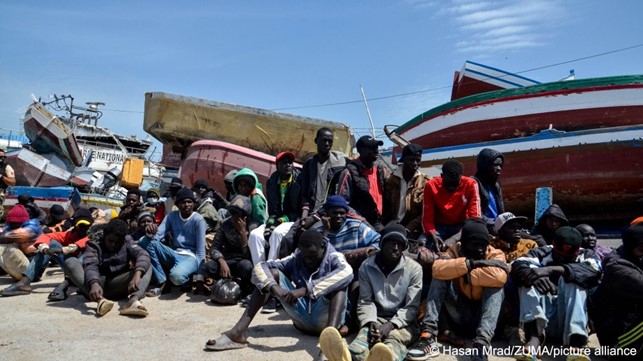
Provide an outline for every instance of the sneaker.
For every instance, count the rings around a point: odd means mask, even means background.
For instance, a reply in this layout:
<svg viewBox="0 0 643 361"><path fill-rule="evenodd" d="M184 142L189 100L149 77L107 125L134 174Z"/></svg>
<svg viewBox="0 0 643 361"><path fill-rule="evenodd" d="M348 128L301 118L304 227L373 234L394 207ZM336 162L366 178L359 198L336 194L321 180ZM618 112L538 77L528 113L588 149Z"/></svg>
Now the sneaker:
<svg viewBox="0 0 643 361"><path fill-rule="evenodd" d="M324 356L330 361L351 361L351 355L345 341L334 327L326 327L321 333L319 339L319 346Z"/></svg>
<svg viewBox="0 0 643 361"><path fill-rule="evenodd" d="M427 337L422 337L415 346L408 351L406 360L417 361L423 361L433 357L436 357L440 354L439 349L440 345L437 341L434 335L430 335Z"/></svg>
<svg viewBox="0 0 643 361"><path fill-rule="evenodd" d="M251 297L251 294L248 295L240 300L239 303L239 305L243 308L247 308L248 305Z"/></svg>
<svg viewBox="0 0 643 361"><path fill-rule="evenodd" d="M261 310L261 313L266 314L268 314L273 313L277 311L277 302L276 298L272 297L267 300L267 301L264 305Z"/></svg>

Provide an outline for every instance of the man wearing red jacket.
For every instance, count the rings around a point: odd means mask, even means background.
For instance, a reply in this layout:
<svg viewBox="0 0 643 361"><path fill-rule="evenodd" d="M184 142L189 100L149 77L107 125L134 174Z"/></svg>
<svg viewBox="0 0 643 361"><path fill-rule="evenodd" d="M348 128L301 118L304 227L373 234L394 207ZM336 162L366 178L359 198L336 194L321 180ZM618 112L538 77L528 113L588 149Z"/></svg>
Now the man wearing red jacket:
<svg viewBox="0 0 643 361"><path fill-rule="evenodd" d="M443 164L441 177L432 178L426 184L424 190L423 212L422 223L427 239L434 241L435 251L443 251L444 241L461 231L465 219L481 218L481 208L477 182L473 178L462 176L463 172L462 164L455 160L449 160Z"/></svg>
<svg viewBox="0 0 643 361"><path fill-rule="evenodd" d="M38 237L34 245L38 251L27 268L22 279L16 283L0 291L0 295L6 297L20 295L25 295L31 293L31 282L39 280L44 272L50 261L51 257L55 257L60 265L64 265L64 261L66 258L79 256L87 241L87 231L94 221L89 210L84 208L80 208L74 213L73 222L74 227L64 232L55 232L42 235ZM64 294L69 284L67 278L48 296L52 300L58 300L66 298Z"/></svg>

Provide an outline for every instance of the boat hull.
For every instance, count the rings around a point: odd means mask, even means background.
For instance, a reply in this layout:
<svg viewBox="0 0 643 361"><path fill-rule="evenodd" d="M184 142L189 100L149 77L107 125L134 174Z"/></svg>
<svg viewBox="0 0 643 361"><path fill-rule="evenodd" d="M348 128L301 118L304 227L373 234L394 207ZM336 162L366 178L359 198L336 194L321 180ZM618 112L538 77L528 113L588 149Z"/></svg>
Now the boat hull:
<svg viewBox="0 0 643 361"><path fill-rule="evenodd" d="M20 194L27 194L34 198L35 203L46 212L49 213L49 209L56 204L63 206L69 216L73 215L74 209L79 207L81 202L80 195L76 188L72 187L38 187L16 186L12 187L7 187L4 205L5 215L14 206L18 203L17 199Z"/></svg>
<svg viewBox="0 0 643 361"><path fill-rule="evenodd" d="M19 150L8 152L7 157L8 163L14 168L16 175L16 184L20 186L41 187L54 187L66 185L70 179L72 173L62 166L55 164L51 159L25 148Z"/></svg>
<svg viewBox="0 0 643 361"><path fill-rule="evenodd" d="M282 151L291 151L297 156L296 161L303 162L317 152L314 140L318 128L327 127L334 131L334 149L350 155L354 141L348 125L315 119L274 112L266 110L157 92L146 93L145 104L144 129L164 144L172 147L175 152L182 152L195 141L205 139L221 141L240 145L261 152L274 155Z"/></svg>
<svg viewBox="0 0 643 361"><path fill-rule="evenodd" d="M553 201L560 205L573 223L584 222L596 223L625 224L635 217L637 200L643 197L643 126L632 126L597 130L570 132L547 131L535 136L506 140L424 150L421 169L429 175L439 176L441 165L448 159L457 159L464 164L464 174L471 175L476 172L476 158L481 149L491 148L503 153L505 162L500 179L502 186L506 210L518 214L533 217L535 209L535 190L539 187L551 187L553 191Z"/></svg>
<svg viewBox="0 0 643 361"><path fill-rule="evenodd" d="M567 131L602 128L643 124L643 76L617 77L588 79L556 82L519 88L488 92L459 99L427 111L396 129L395 133L411 142L433 148L505 139L536 134L542 130L550 128Z"/></svg>
<svg viewBox="0 0 643 361"><path fill-rule="evenodd" d="M247 167L253 170L261 183L265 185L267 180L276 169L275 158L274 156L236 145L220 141L202 140L193 143L187 150L185 158L182 162L179 171L179 176L182 180L184 185L191 186L196 180L203 179L208 180L209 186L222 191L225 189L223 180L226 174L231 170L236 170ZM300 167L299 163L294 166Z"/></svg>
<svg viewBox="0 0 643 361"><path fill-rule="evenodd" d="M30 105L25 114L23 124L27 137L32 141L32 145L38 152L45 153L54 152L70 160L72 164L79 166L82 164L83 158L75 136L63 122L44 108L41 104L36 102Z"/></svg>

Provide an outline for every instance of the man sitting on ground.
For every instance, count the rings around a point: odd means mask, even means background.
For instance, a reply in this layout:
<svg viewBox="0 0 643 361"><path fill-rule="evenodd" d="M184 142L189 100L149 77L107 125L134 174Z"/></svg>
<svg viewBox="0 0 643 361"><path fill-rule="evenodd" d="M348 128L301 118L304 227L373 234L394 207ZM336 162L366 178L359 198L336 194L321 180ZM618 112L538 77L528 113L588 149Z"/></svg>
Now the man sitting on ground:
<svg viewBox="0 0 643 361"><path fill-rule="evenodd" d="M0 235L0 268L10 275L14 280L19 281L23 278L23 274L26 270L30 262L28 257L35 253L36 249L33 245L37 237L42 234L40 224L37 219L29 219L29 215L24 206L17 204L8 212L5 220L6 224L3 231Z"/></svg>
<svg viewBox="0 0 643 361"><path fill-rule="evenodd" d="M206 341L205 350L212 351L220 351L248 347L247 330L254 317L271 294L282 302L285 311L292 320L295 327L305 333L317 334L327 327L337 328L342 324L346 306L346 288L352 279L353 271L342 254L338 252L316 230L308 230L301 235L296 252L284 259L262 262L256 265L253 272L252 280L255 287L247 308L232 329L225 332L215 340Z"/></svg>
<svg viewBox="0 0 643 361"><path fill-rule="evenodd" d="M374 360L385 361L403 361L407 353L407 346L419 337L418 315L422 285L422 267L402 254L408 245L404 226L397 224L391 224L382 229L380 243L381 251L367 259L359 269L360 294L357 311L361 329L353 342L346 348L337 329L330 327L324 330L320 336L319 343L323 353L331 361L355 361Z"/></svg>
<svg viewBox="0 0 643 361"><path fill-rule="evenodd" d="M127 235L129 228L126 222L120 219L112 219L109 223L95 226L92 230L91 240L87 242L82 262L79 258L70 258L64 261L71 282L79 288L79 292L92 301L97 303L97 316L103 316L112 309L115 303L113 300L128 298L126 305L119 310L119 314L143 317L147 316L148 312L141 302L152 275L149 254L142 248L134 243L131 237Z"/></svg>

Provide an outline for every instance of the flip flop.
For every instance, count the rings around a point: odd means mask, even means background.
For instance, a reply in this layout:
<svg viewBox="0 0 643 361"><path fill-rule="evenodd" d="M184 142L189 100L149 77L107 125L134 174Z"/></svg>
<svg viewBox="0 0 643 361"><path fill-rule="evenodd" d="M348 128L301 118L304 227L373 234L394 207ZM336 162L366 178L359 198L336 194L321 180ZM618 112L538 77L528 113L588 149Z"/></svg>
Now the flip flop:
<svg viewBox="0 0 643 361"><path fill-rule="evenodd" d="M67 292L69 285L70 284L66 281L62 281L64 282L62 283L55 288L48 296L48 300L53 301L61 301L66 299L67 297Z"/></svg>
<svg viewBox="0 0 643 361"><path fill-rule="evenodd" d="M319 340L319 346L323 354L327 357L329 361L351 361L351 355L342 337L337 329L333 327L327 327L321 332Z"/></svg>
<svg viewBox="0 0 643 361"><path fill-rule="evenodd" d="M208 340L204 348L205 351L223 351L227 350L238 349L247 347L249 343L247 342L242 343L233 341L227 335L223 334L215 340Z"/></svg>
<svg viewBox="0 0 643 361"><path fill-rule="evenodd" d="M106 299L101 299L98 303L96 313L97 311L97 315L102 317L103 316L109 312L113 307L115 303L116 302Z"/></svg>
<svg viewBox="0 0 643 361"><path fill-rule="evenodd" d="M145 295L150 298L157 297L161 295L162 293L162 289L159 287L154 287L156 288L152 288L146 291Z"/></svg>
<svg viewBox="0 0 643 361"><path fill-rule="evenodd" d="M142 301L136 301L129 307L120 309L118 314L124 315L141 317L145 317L149 315L149 313L141 302Z"/></svg>
<svg viewBox="0 0 643 361"><path fill-rule="evenodd" d="M366 361L394 361L394 355L389 347L382 343L376 343L371 349L369 354L366 359Z"/></svg>
<svg viewBox="0 0 643 361"><path fill-rule="evenodd" d="M27 286L21 286L14 284L0 291L0 295L4 297L8 297L20 295L26 295L31 293L31 287Z"/></svg>

